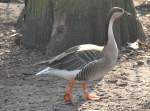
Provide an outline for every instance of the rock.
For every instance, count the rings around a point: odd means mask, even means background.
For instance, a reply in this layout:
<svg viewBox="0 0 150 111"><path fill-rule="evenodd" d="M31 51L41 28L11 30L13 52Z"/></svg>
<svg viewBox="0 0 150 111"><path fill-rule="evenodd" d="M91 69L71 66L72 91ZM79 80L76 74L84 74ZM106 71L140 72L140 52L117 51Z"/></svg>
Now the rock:
<svg viewBox="0 0 150 111"><path fill-rule="evenodd" d="M132 49L138 49L139 47L138 41L139 43L138 39L136 42L132 43L128 43L128 47Z"/></svg>
<svg viewBox="0 0 150 111"><path fill-rule="evenodd" d="M146 109L150 109L150 101L147 101L147 102L143 104L143 108Z"/></svg>
<svg viewBox="0 0 150 111"><path fill-rule="evenodd" d="M139 66L144 65L144 61L140 60L138 61L137 62L138 67Z"/></svg>
<svg viewBox="0 0 150 111"><path fill-rule="evenodd" d="M118 86L127 86L129 84L127 82L120 79L116 82L117 87Z"/></svg>
<svg viewBox="0 0 150 111"><path fill-rule="evenodd" d="M121 79L124 80L128 80L128 77L124 75L125 76L121 76Z"/></svg>
<svg viewBox="0 0 150 111"><path fill-rule="evenodd" d="M120 74L122 75L120 76L129 76L130 74L125 72Z"/></svg>
<svg viewBox="0 0 150 111"><path fill-rule="evenodd" d="M115 79L109 79L105 80L107 83L115 83L119 80Z"/></svg>
<svg viewBox="0 0 150 111"><path fill-rule="evenodd" d="M147 65L150 65L150 59L147 60Z"/></svg>
<svg viewBox="0 0 150 111"><path fill-rule="evenodd" d="M111 75L105 76L105 78L104 79L106 83L110 83L113 84L117 82L118 80L118 75L114 74L115 75Z"/></svg>
<svg viewBox="0 0 150 111"><path fill-rule="evenodd" d="M139 60L133 64L133 68L135 68L139 66L144 65L144 61L140 60Z"/></svg>

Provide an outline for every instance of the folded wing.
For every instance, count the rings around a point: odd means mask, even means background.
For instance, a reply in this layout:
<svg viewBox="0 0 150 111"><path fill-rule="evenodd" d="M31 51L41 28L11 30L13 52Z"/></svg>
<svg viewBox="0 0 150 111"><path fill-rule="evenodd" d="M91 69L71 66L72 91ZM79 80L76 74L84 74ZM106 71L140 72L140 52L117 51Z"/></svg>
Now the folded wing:
<svg viewBox="0 0 150 111"><path fill-rule="evenodd" d="M102 50L104 48L96 45L88 44L84 44L86 45L79 45L71 48L65 51L59 55L55 57L48 61L48 66L53 68L65 70L70 70L81 69L87 64L92 61L99 59L103 57Z"/></svg>

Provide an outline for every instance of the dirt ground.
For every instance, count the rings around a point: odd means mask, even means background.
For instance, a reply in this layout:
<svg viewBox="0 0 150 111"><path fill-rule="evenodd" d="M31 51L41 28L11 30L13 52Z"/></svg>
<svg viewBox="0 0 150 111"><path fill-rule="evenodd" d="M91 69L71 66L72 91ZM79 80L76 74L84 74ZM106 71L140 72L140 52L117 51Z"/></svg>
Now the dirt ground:
<svg viewBox="0 0 150 111"><path fill-rule="evenodd" d="M30 74L42 69L42 67L31 67L31 65L46 58L43 54L35 50L27 50L20 46L16 46L14 42L16 41L16 35L17 33L14 26L16 24L16 20L23 6L19 4L8 4L0 3L0 111L150 111L150 48L147 47L150 45L150 13L143 13L139 12L138 14L144 30L147 37L144 43L148 45L146 46L140 46L137 50L127 49L123 49L120 53L120 57L117 65L102 81L90 86L91 90L101 96L101 100L97 101L84 101L82 94L82 89L77 85L74 91L74 98L73 100L74 104L64 104L63 99L64 92L67 82L67 81L60 78L54 77L36 77ZM142 0L134 0L136 5L140 5Z"/></svg>

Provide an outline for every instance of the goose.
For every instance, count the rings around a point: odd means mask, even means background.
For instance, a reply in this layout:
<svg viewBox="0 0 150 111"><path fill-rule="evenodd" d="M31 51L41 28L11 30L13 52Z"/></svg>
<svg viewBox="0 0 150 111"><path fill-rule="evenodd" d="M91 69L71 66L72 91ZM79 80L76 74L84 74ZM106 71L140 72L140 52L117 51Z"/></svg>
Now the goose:
<svg viewBox="0 0 150 111"><path fill-rule="evenodd" d="M116 19L120 18L123 14L131 15L129 13L123 9L118 7L113 7L109 12L108 16L107 17L107 32L108 40L105 46L104 47L92 44L88 44L78 45L68 49L63 52L55 57L44 62L47 64L47 68L44 69L37 73L35 74L38 75L52 75L56 76L61 77L68 80L69 82L68 87L67 85L66 91L64 97L64 101L67 102L71 102L72 100L72 94L73 88L76 83L76 82L80 82L83 89L84 96L85 100L99 100L100 98L98 95L94 94L88 92L88 81L95 80L101 80L108 72L112 70L112 69L115 65L117 61L118 55L118 50L117 43L116 43L113 31L113 25Z"/></svg>

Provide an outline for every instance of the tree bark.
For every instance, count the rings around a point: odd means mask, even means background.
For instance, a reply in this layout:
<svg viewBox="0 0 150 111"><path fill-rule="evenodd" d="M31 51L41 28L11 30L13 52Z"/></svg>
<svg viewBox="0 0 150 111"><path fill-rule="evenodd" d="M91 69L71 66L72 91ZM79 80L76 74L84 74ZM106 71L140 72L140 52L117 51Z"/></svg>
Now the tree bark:
<svg viewBox="0 0 150 111"><path fill-rule="evenodd" d="M110 9L115 6L124 8L124 9L133 14L133 15L130 19L126 16L123 17L115 23L114 28L114 32L117 43L119 47L123 46L128 42L134 42L138 38L143 39L145 36L141 25L137 18L135 8L132 0L54 0L52 3L52 0L29 0L25 9L26 10L25 23L23 31L24 38L23 43L26 47L31 48L46 49L48 55L54 56L73 46L81 44L87 44L87 43L99 45L103 45L106 43L107 39L106 29L105 28L107 15Z"/></svg>
<svg viewBox="0 0 150 111"><path fill-rule="evenodd" d="M54 19L54 24L52 24L56 27L53 27L51 38L49 44L47 48L48 55L52 56L56 55L69 48L76 45L90 43L99 45L103 45L105 44L107 40L107 36L105 32L106 17L110 9L115 6L121 7L133 14L134 15L130 18L126 17L126 16L121 18L120 20L116 22L114 28L114 32L117 43L119 47L123 46L128 42L133 42L138 38L142 38L144 37L144 33L140 23L139 22L136 16L134 5L132 0L78 0L79 4L78 3L78 7L72 7L72 9L69 5L69 10L65 10L63 13L59 13L59 15L56 11L54 15L58 19ZM56 29L59 29L61 26L62 31L60 32Z"/></svg>
<svg viewBox="0 0 150 111"><path fill-rule="evenodd" d="M50 40L52 27L53 19L53 8L52 1L50 0L26 0L25 3L25 14L24 19L23 34L23 44L28 48L36 48L41 50L45 50L49 40Z"/></svg>

